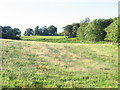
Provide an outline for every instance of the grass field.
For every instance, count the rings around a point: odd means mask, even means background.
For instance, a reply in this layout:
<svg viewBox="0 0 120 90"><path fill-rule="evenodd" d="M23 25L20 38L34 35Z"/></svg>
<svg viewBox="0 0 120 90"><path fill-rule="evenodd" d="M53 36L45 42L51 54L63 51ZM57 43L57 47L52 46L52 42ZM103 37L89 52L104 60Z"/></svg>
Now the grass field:
<svg viewBox="0 0 120 90"><path fill-rule="evenodd" d="M85 41L81 41L77 38L76 37L74 38L68 38L68 36L21 36L20 39L24 41L35 41L44 42L57 43L85 43L89 44L87 43L92 44L94 43L99 44L106 44L113 43L113 42L99 41L99 42Z"/></svg>
<svg viewBox="0 0 120 90"><path fill-rule="evenodd" d="M2 85L3 87L14 88L44 88L117 88L118 82L118 70L118 49L116 45L108 44L89 44L69 43L51 43L45 42L27 41L7 40L2 40L3 45L2 54L2 70Z"/></svg>
<svg viewBox="0 0 120 90"><path fill-rule="evenodd" d="M21 36L21 39L25 41L35 41L46 42L59 43L81 43L79 42L81 41L76 38L68 38L68 36Z"/></svg>

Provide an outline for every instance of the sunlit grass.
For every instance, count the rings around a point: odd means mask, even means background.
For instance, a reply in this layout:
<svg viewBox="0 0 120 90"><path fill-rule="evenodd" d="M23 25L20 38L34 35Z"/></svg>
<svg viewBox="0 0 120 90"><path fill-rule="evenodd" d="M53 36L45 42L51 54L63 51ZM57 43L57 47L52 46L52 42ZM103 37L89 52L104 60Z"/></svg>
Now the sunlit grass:
<svg viewBox="0 0 120 90"><path fill-rule="evenodd" d="M117 70L118 66L118 56L117 52L118 48L116 45L108 44L89 44L69 43L49 43L45 42L27 41L7 40L2 40L3 44L3 51L2 49L3 54L2 61L3 61L2 68L3 66L2 75L2 81L3 79L2 86L4 87L15 88L19 88L19 87L23 88L27 87L32 88L84 88L117 88L118 80Z"/></svg>

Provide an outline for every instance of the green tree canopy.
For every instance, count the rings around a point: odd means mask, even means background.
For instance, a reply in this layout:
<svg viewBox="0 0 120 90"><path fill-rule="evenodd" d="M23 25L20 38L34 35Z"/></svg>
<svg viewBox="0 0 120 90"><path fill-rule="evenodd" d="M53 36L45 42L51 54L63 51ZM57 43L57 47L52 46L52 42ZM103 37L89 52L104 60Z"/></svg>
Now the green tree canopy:
<svg viewBox="0 0 120 90"><path fill-rule="evenodd" d="M71 25L65 25L67 26L63 27L64 31L63 31L65 36L73 37L73 33L72 35L73 29L72 31L73 26Z"/></svg>
<svg viewBox="0 0 120 90"><path fill-rule="evenodd" d="M118 40L120 37L119 31L120 33L120 31L117 30L119 30L118 27L120 28L120 24L118 24L119 22L118 23L118 18L115 18L113 23L112 23L106 28L105 29L105 30L107 33L105 40L113 41L116 42L120 41L120 40Z"/></svg>
<svg viewBox="0 0 120 90"><path fill-rule="evenodd" d="M19 28L13 28L12 31L12 38L15 39L19 39L19 38L21 35L21 30L20 32Z"/></svg>
<svg viewBox="0 0 120 90"><path fill-rule="evenodd" d="M49 29L48 31L47 26L44 26L42 29L42 35L47 36L49 36Z"/></svg>
<svg viewBox="0 0 120 90"><path fill-rule="evenodd" d="M72 33L73 37L76 37L78 28L80 27L80 23L73 23L72 26Z"/></svg>
<svg viewBox="0 0 120 90"><path fill-rule="evenodd" d="M41 27L39 30L39 26L36 26L34 31L34 35L42 35L42 32Z"/></svg>
<svg viewBox="0 0 120 90"><path fill-rule="evenodd" d="M77 31L77 37L80 38L78 39L83 41L85 37L85 30L87 29L85 29L88 24L88 23L83 22L79 24L81 25L80 26Z"/></svg>
<svg viewBox="0 0 120 90"><path fill-rule="evenodd" d="M96 19L94 20L87 25L85 29L86 29L85 32L85 39L89 41L103 41L106 35L106 32L103 30L113 22L112 19Z"/></svg>
<svg viewBox="0 0 120 90"><path fill-rule="evenodd" d="M33 35L33 30L31 28L27 28L24 33L24 36L29 36Z"/></svg>
<svg viewBox="0 0 120 90"><path fill-rule="evenodd" d="M12 29L10 26L3 26L5 27L0 26L0 32L2 36L2 38L11 39L19 39L19 38L21 35L21 31L17 28Z"/></svg>
<svg viewBox="0 0 120 90"><path fill-rule="evenodd" d="M49 32L50 33L48 34L53 36L57 34L57 28L55 26L51 25L47 28Z"/></svg>

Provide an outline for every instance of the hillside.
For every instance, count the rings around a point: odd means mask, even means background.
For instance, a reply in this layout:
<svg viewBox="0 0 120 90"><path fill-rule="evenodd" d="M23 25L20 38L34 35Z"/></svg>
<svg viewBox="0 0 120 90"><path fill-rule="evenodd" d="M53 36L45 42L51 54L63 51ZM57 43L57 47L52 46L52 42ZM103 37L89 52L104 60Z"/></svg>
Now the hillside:
<svg viewBox="0 0 120 90"><path fill-rule="evenodd" d="M1 50L3 55L2 60L3 60L2 67L3 68L2 75L2 85L3 87L16 88L20 87L21 88L29 87L32 88L62 88L117 88L117 84L118 76L117 77L118 69L118 49L116 45L108 44L89 44L69 43L50 43L44 42L28 41L6 40L2 39L3 46L3 50Z"/></svg>

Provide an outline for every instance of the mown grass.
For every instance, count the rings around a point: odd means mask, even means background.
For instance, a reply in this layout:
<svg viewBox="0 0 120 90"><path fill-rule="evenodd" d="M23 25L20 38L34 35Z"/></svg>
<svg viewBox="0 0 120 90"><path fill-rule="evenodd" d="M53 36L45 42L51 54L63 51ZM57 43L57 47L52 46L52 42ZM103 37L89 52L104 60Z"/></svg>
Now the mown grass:
<svg viewBox="0 0 120 90"><path fill-rule="evenodd" d="M69 43L48 43L44 42L28 41L7 40L2 40L3 45L3 49L1 50L3 54L2 65L2 75L1 73L2 81L2 86L8 88L60 88L117 88L118 86L118 56L118 48L116 45L108 44L89 44Z"/></svg>

